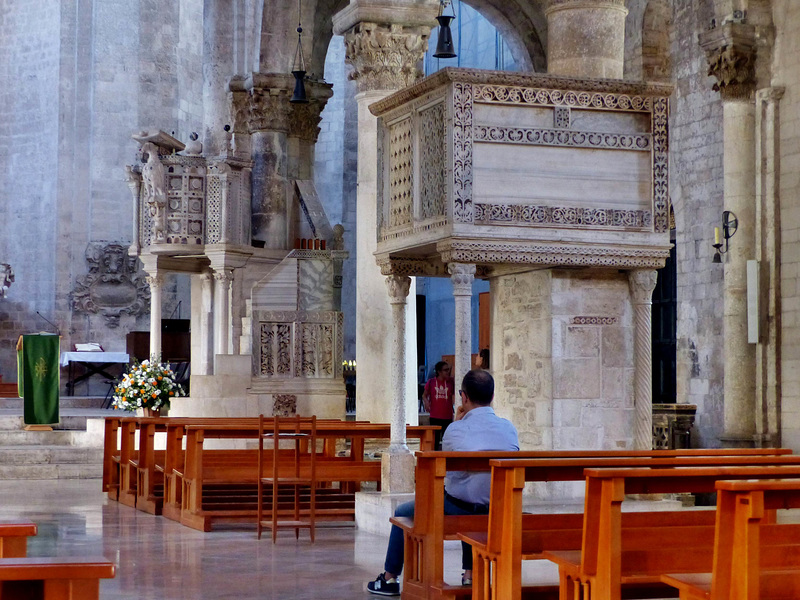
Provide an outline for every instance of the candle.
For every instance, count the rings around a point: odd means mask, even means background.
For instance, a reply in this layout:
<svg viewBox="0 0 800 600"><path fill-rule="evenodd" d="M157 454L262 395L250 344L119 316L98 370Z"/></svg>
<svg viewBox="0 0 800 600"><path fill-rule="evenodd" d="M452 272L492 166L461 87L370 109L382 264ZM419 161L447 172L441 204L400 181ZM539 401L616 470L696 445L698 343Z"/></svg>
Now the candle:
<svg viewBox="0 0 800 600"><path fill-rule="evenodd" d="M715 227L714 229L714 233L715 245L718 244L720 244L720 232L718 227Z"/></svg>

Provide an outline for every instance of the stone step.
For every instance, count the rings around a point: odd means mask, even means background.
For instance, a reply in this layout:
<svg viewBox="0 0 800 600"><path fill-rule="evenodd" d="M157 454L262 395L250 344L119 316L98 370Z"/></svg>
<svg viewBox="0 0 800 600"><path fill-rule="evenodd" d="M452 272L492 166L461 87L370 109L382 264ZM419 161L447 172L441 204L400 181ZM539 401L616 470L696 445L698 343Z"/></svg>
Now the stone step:
<svg viewBox="0 0 800 600"><path fill-rule="evenodd" d="M12 465L10 466L0 465L0 480L24 480L35 479L39 480L60 479L102 479L102 463L81 464L65 463L52 464Z"/></svg>
<svg viewBox="0 0 800 600"><path fill-rule="evenodd" d="M40 446L42 445L69 446L82 448L96 446L96 436L87 435L86 431L63 430L43 431L8 430L0 430L0 448L7 446Z"/></svg>
<svg viewBox="0 0 800 600"><path fill-rule="evenodd" d="M103 405L105 401L105 397L93 396L61 396L59 399L59 409L84 408L95 408L100 409ZM19 409L21 414L23 407L23 400L20 398L0 398L0 409Z"/></svg>
<svg viewBox="0 0 800 600"><path fill-rule="evenodd" d="M28 466L66 464L76 464L95 465L102 464L103 452L100 448L65 446L35 445L0 446L0 466L15 466L19 465Z"/></svg>
<svg viewBox="0 0 800 600"><path fill-rule="evenodd" d="M60 415L60 423L52 425L53 430L68 431L85 431L87 428L87 416ZM0 415L0 432L10 430L22 430L24 426L24 417L15 415Z"/></svg>

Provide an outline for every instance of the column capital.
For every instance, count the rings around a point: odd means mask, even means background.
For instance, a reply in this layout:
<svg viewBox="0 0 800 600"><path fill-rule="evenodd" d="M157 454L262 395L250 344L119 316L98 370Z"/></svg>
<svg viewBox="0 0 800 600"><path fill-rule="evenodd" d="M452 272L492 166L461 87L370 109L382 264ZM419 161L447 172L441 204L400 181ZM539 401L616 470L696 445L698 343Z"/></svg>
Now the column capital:
<svg viewBox="0 0 800 600"><path fill-rule="evenodd" d="M476 270L476 264L460 263L453 262L448 264L448 269L453 287L453 295L472 295L472 285L474 281Z"/></svg>
<svg viewBox="0 0 800 600"><path fill-rule="evenodd" d="M165 278L165 274L161 272L154 273L147 273L145 279L148 285L152 288L160 288L164 283Z"/></svg>
<svg viewBox="0 0 800 600"><path fill-rule="evenodd" d="M652 294L657 282L657 271L650 269L638 269L628 272L629 286L634 305L648 304L652 304Z"/></svg>
<svg viewBox="0 0 800 600"><path fill-rule="evenodd" d="M232 94L232 111L234 118L234 132L238 133L264 131L272 131L288 133L290 125L291 105L290 100L294 86L294 78L291 74L275 73L253 73L244 80L231 80L230 87Z"/></svg>
<svg viewBox="0 0 800 600"><path fill-rule="evenodd" d="M391 304L405 304L409 293L411 282L411 278L403 275L388 275L385 281L389 298Z"/></svg>
<svg viewBox="0 0 800 600"><path fill-rule="evenodd" d="M344 34L345 48L345 60L352 68L348 78L357 82L359 92L382 90L394 91L407 87L417 81L423 74L419 66L424 56L430 32L430 26L409 26L398 24L392 24L388 26L370 22L359 22Z"/></svg>
<svg viewBox="0 0 800 600"><path fill-rule="evenodd" d="M599 8L612 9L618 9L623 11L627 14L627 10L625 6L625 0L547 0L545 10L546 15L559 10L578 9L595 9Z"/></svg>
<svg viewBox="0 0 800 600"><path fill-rule="evenodd" d="M321 114L329 99L332 95L332 85L324 82L308 80L305 83L306 92L309 99L309 103L290 103L289 127L288 135L308 142L315 143L320 132L319 124L321 120Z"/></svg>
<svg viewBox="0 0 800 600"><path fill-rule="evenodd" d="M722 25L701 33L698 41L705 51L709 66L708 75L717 78L712 90L719 92L722 99L728 101L751 101L756 85L755 69L756 51L755 26L743 23L727 22Z"/></svg>
<svg viewBox="0 0 800 600"><path fill-rule="evenodd" d="M233 273L233 269L224 268L222 269L213 271L213 276L215 280L224 284L224 285L228 285L232 282L234 277Z"/></svg>

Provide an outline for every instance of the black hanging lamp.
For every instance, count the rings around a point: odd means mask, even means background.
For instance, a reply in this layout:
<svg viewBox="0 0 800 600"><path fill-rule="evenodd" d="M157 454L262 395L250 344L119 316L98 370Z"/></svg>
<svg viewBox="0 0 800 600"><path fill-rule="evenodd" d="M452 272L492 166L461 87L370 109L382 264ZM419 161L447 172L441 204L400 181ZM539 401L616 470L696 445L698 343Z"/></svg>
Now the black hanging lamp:
<svg viewBox="0 0 800 600"><path fill-rule="evenodd" d="M454 47L452 33L450 27L450 22L455 19L455 12L454 8L449 0L440 0L440 12L442 14L445 7L450 4L453 11L453 15L449 16L441 14L436 17L439 24L439 30L436 49L433 56L440 59L455 58L457 55Z"/></svg>
<svg viewBox="0 0 800 600"><path fill-rule="evenodd" d="M304 79L306 74L306 67L302 47L302 38L301 11L301 5L300 0L298 0L298 25L296 29L298 36L297 48L295 54L291 72L295 79L295 84L293 94L290 100L291 103L308 103L309 101L307 97L304 83Z"/></svg>

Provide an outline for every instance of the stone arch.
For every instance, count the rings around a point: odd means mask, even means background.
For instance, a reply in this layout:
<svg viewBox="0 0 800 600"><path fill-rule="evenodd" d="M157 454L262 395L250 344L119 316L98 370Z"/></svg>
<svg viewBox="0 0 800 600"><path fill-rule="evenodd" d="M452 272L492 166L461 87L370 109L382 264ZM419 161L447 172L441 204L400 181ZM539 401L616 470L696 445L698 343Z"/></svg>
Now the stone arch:
<svg viewBox="0 0 800 600"><path fill-rule="evenodd" d="M670 48L672 29L672 10L670 0L650 0L645 9L642 21L641 61L642 68L641 75L643 80L668 81L672 79L672 64Z"/></svg>

